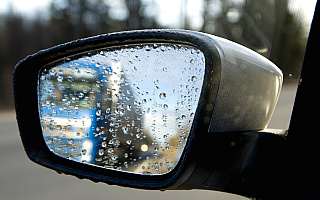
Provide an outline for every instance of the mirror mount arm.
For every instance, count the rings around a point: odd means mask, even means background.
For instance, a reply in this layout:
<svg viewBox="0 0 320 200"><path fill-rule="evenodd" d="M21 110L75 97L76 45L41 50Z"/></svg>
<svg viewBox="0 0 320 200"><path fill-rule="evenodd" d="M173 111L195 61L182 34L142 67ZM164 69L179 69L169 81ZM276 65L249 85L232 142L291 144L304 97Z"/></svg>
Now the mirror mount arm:
<svg viewBox="0 0 320 200"><path fill-rule="evenodd" d="M175 189L194 189L195 184L199 189L214 190L242 195L246 196L264 198L269 198L283 194L283 188L286 175L278 167L283 168L287 166L286 161L286 142L284 138L274 133L262 131L252 131L248 132L231 132L227 134L223 133L210 133L198 141L193 148L196 149L192 156L197 164L191 176L186 182ZM210 154L204 152L211 152Z"/></svg>

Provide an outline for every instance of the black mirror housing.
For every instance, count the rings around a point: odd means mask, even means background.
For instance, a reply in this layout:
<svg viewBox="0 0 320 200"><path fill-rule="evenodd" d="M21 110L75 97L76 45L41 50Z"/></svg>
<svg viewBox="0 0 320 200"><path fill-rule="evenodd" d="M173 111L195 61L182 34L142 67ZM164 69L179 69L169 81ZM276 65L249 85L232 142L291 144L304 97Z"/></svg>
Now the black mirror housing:
<svg viewBox="0 0 320 200"><path fill-rule="evenodd" d="M74 175L80 178L86 178L96 182L103 182L128 187L157 190L178 189L211 189L247 195L249 193L246 188L242 191L244 183L250 185L252 180L248 170L252 163L252 156L258 152L265 151L265 145L261 151L259 141L263 138L270 138L278 144L282 144L280 137L263 131L266 127L270 119L280 93L282 82L282 73L276 66L263 57L242 46L223 39L206 34L197 32L180 30L141 30L108 34L74 41L41 51L24 59L17 64L14 71L14 93L17 119L21 137L26 153L31 160L39 164L66 174ZM43 135L43 128L40 115L39 82L42 70L48 66L78 58L91 52L109 48L126 46L136 44L156 44L154 43L184 45L189 45L203 52L205 69L201 91L184 149L173 170L160 175L152 175L129 173L119 170L112 170L71 160L54 153L49 147ZM220 152L226 152L223 156Z"/></svg>

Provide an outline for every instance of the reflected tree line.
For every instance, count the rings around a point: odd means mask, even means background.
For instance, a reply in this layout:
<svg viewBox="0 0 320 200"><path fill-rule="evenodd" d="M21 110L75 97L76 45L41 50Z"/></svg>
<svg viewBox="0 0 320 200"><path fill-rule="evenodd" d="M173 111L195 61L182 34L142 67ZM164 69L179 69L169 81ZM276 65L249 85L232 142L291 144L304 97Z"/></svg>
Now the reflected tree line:
<svg viewBox="0 0 320 200"><path fill-rule="evenodd" d="M124 0L120 1L104 0L64 0L56 1L52 0L46 12L40 11L32 18L16 12L11 8L0 14L0 110L14 108L13 97L12 71L17 62L28 55L48 47L76 39L104 33L127 30L154 28L179 28L190 29L209 33L220 36L244 45L267 57L283 70L285 79L298 78L303 60L308 33L302 17L290 11L288 0L262 0L258 1L246 0L239 1L229 0L199 0L201 20L195 21L188 11L188 6L192 0L181 0L181 5L177 12L181 13L178 20L179 24L173 25L159 20L160 13L155 12L160 1L152 0Z"/></svg>

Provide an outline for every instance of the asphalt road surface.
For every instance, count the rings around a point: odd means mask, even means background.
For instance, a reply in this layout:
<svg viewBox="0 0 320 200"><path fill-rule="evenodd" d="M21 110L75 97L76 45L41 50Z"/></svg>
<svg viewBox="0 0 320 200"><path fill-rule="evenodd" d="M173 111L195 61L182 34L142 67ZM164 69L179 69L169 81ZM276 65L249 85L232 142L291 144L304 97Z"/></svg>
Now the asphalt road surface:
<svg viewBox="0 0 320 200"><path fill-rule="evenodd" d="M103 199L122 200L126 199L134 200L138 199L151 200L157 199L162 200L166 199L185 200L203 200L213 199L226 200L247 199L243 197L219 192L195 190L187 191L167 191L163 192L157 191L150 191L126 188L115 186L111 186L101 183L94 183L88 180L80 180L72 176L60 175L53 171L33 163L27 157L25 153L20 139L15 116L13 112L7 113L0 113L0 200L18 200L22 199L31 200L48 200L67 199L88 200ZM289 123L289 118L293 104L295 88L291 86L284 88L278 103L277 109L274 116L271 121L269 127L272 128L286 128Z"/></svg>

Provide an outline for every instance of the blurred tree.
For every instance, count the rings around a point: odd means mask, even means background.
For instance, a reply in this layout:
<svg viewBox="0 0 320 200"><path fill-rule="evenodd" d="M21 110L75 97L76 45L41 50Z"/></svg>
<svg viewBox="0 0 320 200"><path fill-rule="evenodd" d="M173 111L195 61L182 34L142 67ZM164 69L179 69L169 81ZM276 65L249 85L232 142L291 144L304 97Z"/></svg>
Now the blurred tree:
<svg viewBox="0 0 320 200"><path fill-rule="evenodd" d="M236 3L231 0L225 1L219 1L221 8L215 17L211 17L205 16L210 15L209 11L204 11L207 13L204 17L209 18L213 23L208 23L209 28L205 25L202 27L204 31L209 30L214 34L223 37L252 49L263 55L267 57L270 53L271 45L271 41L273 36L274 26L276 19L273 13L275 12L274 1L265 0L257 1L240 1ZM206 0L206 4L213 4L212 0ZM213 24L214 29L210 28ZM210 6L205 7L210 9Z"/></svg>
<svg viewBox="0 0 320 200"><path fill-rule="evenodd" d="M102 0L94 0L90 1L82 0L64 0L63 2L59 1L52 1L50 7L50 25L52 34L51 38L53 39L55 44L56 44L76 39L95 35L103 33L106 33L124 29L125 22L110 17L110 9L108 5Z"/></svg>
<svg viewBox="0 0 320 200"><path fill-rule="evenodd" d="M272 46L271 50L270 59L272 61L279 66L283 70L285 80L287 81L291 79L299 79L301 70L304 58L304 54L306 47L308 36L305 31L305 26L303 20L300 13L292 14L288 8L288 1L276 1L276 7L278 8L276 11L276 17L277 21L272 42ZM283 9L278 9L282 7Z"/></svg>
<svg viewBox="0 0 320 200"><path fill-rule="evenodd" d="M147 29L154 28L161 28L161 27L157 21L154 16L146 14L148 13L148 9L152 6L156 6L153 1L149 1L135 0L126 0L126 5L128 12L127 24L126 29L129 30Z"/></svg>
<svg viewBox="0 0 320 200"><path fill-rule="evenodd" d="M141 4L140 0L125 0L129 15L127 21L127 28L128 30L141 29L142 27L142 18L140 14L141 10Z"/></svg>
<svg viewBox="0 0 320 200"><path fill-rule="evenodd" d="M52 0L47 13L39 11L35 18L27 18L21 14L14 12L13 6L5 13L0 14L0 109L13 108L12 79L12 72L15 65L22 58L41 49L72 40L104 33L126 30L150 28L161 28L159 18L156 7L159 2L155 0L124 0L120 1L106 0L60 0L56 1ZM283 70L285 78L294 77L298 78L303 60L307 37L302 19L288 9L288 0L261 0L257 1L247 0L202 0L199 5L204 5L200 12L200 18L202 17L202 25L197 25L197 30L217 35L244 45L256 51L269 58ZM188 5L192 0L181 0L179 21L183 22L177 28L193 29L194 21L187 11ZM46 20L41 16L46 14Z"/></svg>
<svg viewBox="0 0 320 200"><path fill-rule="evenodd" d="M9 108L13 108L13 100L12 87L13 89L12 80L12 75L13 67L16 63L16 62L24 57L26 48L25 38L27 34L26 30L24 28L24 21L22 17L18 16L13 13L11 8L7 15L2 16L4 31L1 31L0 42L1 42L0 49L0 55L1 53L0 60L1 63L0 68L0 78L1 76L0 83L0 108L5 109Z"/></svg>
<svg viewBox="0 0 320 200"><path fill-rule="evenodd" d="M35 52L41 49L76 39L87 37L104 33L133 29L154 28L159 28L159 26L154 18L147 15L147 9L154 1L144 2L144 4L141 0L121 1L123 5L121 9L128 13L127 17L119 16L115 16L111 14L111 1L99 0L64 0L56 1L52 0L49 7L48 20L42 20L40 12L35 18L29 19L25 18L20 14L15 12L12 5L7 13L1 14L0 23L1 28L0 37L0 109L8 109L13 108L13 97L12 72L15 64L27 55Z"/></svg>
<svg viewBox="0 0 320 200"><path fill-rule="evenodd" d="M307 38L305 35L302 18L296 18L297 14L292 13L289 9L289 0L283 0L279 1L273 0L264 0L256 1L246 0L242 1L224 0L204 0L203 16L204 22L201 31L211 33L215 35L223 37L252 49L273 61L283 71L285 80L292 77L299 78L300 73L305 51ZM218 13L213 5L220 5Z"/></svg>

